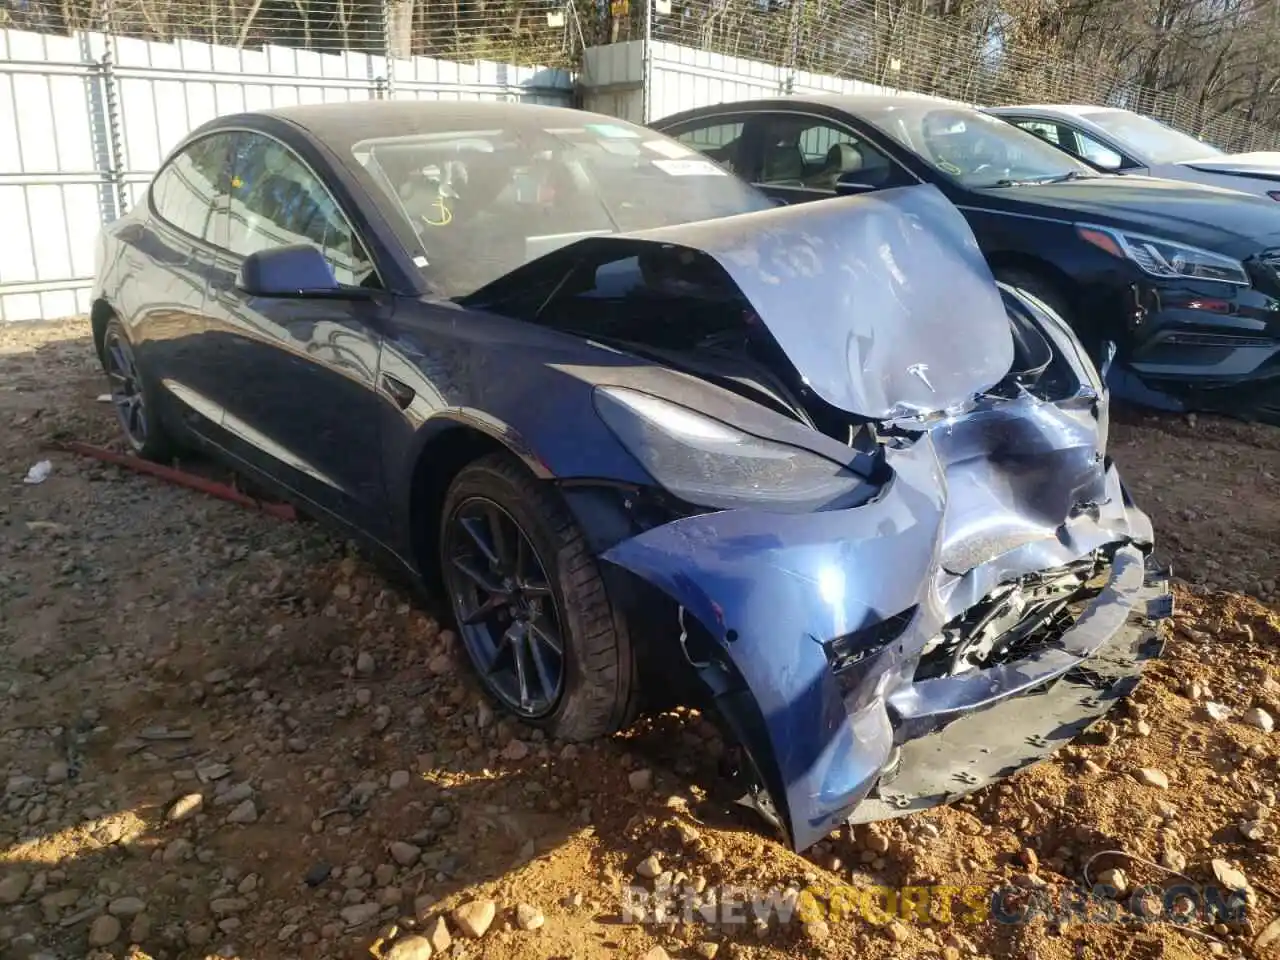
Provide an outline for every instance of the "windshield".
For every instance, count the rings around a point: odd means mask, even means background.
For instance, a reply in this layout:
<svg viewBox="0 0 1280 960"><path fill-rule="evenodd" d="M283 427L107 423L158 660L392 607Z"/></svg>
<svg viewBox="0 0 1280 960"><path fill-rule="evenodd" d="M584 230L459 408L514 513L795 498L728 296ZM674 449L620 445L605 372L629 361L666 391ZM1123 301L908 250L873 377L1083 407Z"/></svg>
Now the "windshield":
<svg viewBox="0 0 1280 960"><path fill-rule="evenodd" d="M1087 177L1094 171L1061 150L1003 120L963 107L903 97L902 102L858 111L859 115L942 173L966 186L976 188L1000 186L1012 183Z"/></svg>
<svg viewBox="0 0 1280 960"><path fill-rule="evenodd" d="M1086 112L1082 116L1110 134L1123 146L1149 163L1173 163L1224 155L1220 150L1151 118L1123 110Z"/></svg>
<svg viewBox="0 0 1280 960"><path fill-rule="evenodd" d="M421 248L414 260L435 289L444 297L463 297L529 261L582 237L661 227L769 208L768 198L695 151L660 134L619 121L595 122L538 130L525 125L504 129L467 130L365 140L352 146L355 157L391 199L392 205L411 226Z"/></svg>

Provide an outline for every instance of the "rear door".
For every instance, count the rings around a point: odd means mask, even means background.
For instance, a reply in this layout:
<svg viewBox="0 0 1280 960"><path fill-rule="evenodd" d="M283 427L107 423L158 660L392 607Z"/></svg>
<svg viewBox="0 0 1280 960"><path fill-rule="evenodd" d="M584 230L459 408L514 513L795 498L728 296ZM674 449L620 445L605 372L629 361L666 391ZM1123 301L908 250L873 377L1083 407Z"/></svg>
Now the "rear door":
<svg viewBox="0 0 1280 960"><path fill-rule="evenodd" d="M1068 153L1103 171L1132 173L1145 172L1138 162L1123 154L1119 150L1084 131L1076 125L1062 121L1040 117L1023 117L1003 115L1002 118L1058 147Z"/></svg>
<svg viewBox="0 0 1280 960"><path fill-rule="evenodd" d="M748 139L749 130L747 124L750 114L720 114L713 116L691 120L663 132L719 164L744 180L753 180L758 168L755 145Z"/></svg>
<svg viewBox="0 0 1280 960"><path fill-rule="evenodd" d="M689 121L664 132L724 163L726 154L734 172L753 183L776 200L789 204L834 197L838 180L843 194L858 193L919 183L919 179L849 125L831 118L805 113L781 111L756 111L735 116L717 115ZM714 146L727 141L728 147Z"/></svg>
<svg viewBox="0 0 1280 960"><path fill-rule="evenodd" d="M172 156L154 179L147 196L150 215L136 227L128 226L121 235L127 242L125 274L134 282L126 286L135 302L120 304L122 315L131 318L131 336L142 368L158 381L162 417L176 427L190 429L205 437L215 437L221 412L206 399L215 392L218 379L211 320L206 311L207 276L215 255L210 235L211 221L226 174L229 136L215 133L191 142Z"/></svg>
<svg viewBox="0 0 1280 960"><path fill-rule="evenodd" d="M830 118L808 114L772 111L755 115L752 122L760 128L757 137L761 145L761 164L756 183L770 195L790 203L810 201L835 196L838 182L844 194L868 193L881 189L915 184L920 181L886 153L848 125Z"/></svg>
<svg viewBox="0 0 1280 960"><path fill-rule="evenodd" d="M243 131L233 144L231 188L226 208L227 234L211 273L209 309L217 314L227 333L220 347L222 367L233 374L222 383L223 428L234 453L296 494L382 540L388 525L378 426L381 401L376 391L379 351L395 302L389 294L366 300L250 297L236 285L237 270L247 255L277 246L308 242L322 251L340 285L381 288L363 243L317 172L285 143L261 133Z"/></svg>

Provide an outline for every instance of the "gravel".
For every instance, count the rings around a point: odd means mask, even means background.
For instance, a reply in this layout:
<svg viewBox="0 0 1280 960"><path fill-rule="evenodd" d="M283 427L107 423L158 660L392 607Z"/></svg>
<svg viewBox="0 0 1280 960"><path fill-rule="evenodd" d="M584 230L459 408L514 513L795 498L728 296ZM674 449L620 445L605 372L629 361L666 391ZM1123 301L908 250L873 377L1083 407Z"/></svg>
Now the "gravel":
<svg viewBox="0 0 1280 960"><path fill-rule="evenodd" d="M1280 886L1280 850L1273 826L1280 755L1273 724L1280 707L1276 582L1280 582L1280 432L1201 417L1194 429L1179 418L1115 417L1110 445L1138 499L1152 512L1166 557L1183 579L1164 660L1153 668L1108 737L1081 740L1054 759L953 807L834 834L802 859L720 793L723 743L708 720L685 708L661 712L606 743L561 744L494 711L464 668L461 646L422 600L353 546L310 522L289 523L83 458L44 450L52 438L118 445L82 324L0 328L0 473L9 483L0 521L0 955L95 958L138 944L149 956L367 956L370 945L399 960L446 954L500 960L668 956L768 960L794 956L996 957L1161 955L1168 960L1203 960L1207 935L1246 956L1266 917L1250 933L1144 924L1056 932L1049 926L964 925L962 943L925 924L818 921L753 928L618 923L621 888L823 887L972 883L1057 889L1081 881L1085 862L1104 851L1091 876L1119 870L1135 889L1156 873L1126 855L1262 896ZM44 484L22 485L27 469L48 457L54 469ZM221 480L226 472L195 459L181 465Z"/></svg>

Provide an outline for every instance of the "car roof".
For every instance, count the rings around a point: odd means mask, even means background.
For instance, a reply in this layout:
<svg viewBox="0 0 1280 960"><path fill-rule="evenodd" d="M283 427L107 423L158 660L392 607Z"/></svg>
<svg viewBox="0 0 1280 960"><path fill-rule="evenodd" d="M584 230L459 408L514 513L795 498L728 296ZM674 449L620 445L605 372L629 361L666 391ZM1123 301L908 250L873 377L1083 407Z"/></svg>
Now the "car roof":
<svg viewBox="0 0 1280 960"><path fill-rule="evenodd" d="M823 106L855 112L860 108L867 109L885 108L900 105L904 102L931 103L943 106L970 106L959 102L927 95L904 92L900 94L795 94L776 97L754 98L736 103L730 102L719 104L720 108L731 109L736 106L756 103Z"/></svg>
<svg viewBox="0 0 1280 960"><path fill-rule="evenodd" d="M531 130L570 125L580 127L587 123L624 124L616 118L565 107L517 102L485 101L368 100L346 102L289 106L253 111L221 117L208 126L238 126L253 118L268 118L283 121L303 131L310 137L341 153L363 140L445 131L450 129L475 130L493 126Z"/></svg>
<svg viewBox="0 0 1280 960"><path fill-rule="evenodd" d="M703 116L730 113L754 108L783 109L824 108L848 113L856 117L863 112L885 110L908 103L924 104L977 111L977 107L957 101L925 95L904 92L900 94L795 94L744 99L688 109L661 118L651 123L661 129L670 123Z"/></svg>
<svg viewBox="0 0 1280 960"><path fill-rule="evenodd" d="M1120 108L1097 105L1082 105L1060 104L1053 105L1035 104L1011 105L990 108L986 111L993 114L1012 114L1030 112L1080 117L1102 112L1127 112Z"/></svg>

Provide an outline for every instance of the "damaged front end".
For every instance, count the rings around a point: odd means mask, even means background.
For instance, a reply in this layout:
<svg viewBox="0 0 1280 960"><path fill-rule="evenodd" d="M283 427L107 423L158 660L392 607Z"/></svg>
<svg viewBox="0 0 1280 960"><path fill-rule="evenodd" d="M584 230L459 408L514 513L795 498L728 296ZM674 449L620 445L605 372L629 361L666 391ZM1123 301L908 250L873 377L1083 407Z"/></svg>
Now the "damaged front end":
<svg viewBox="0 0 1280 960"><path fill-rule="evenodd" d="M620 543L604 557L657 585L703 626L711 640L691 658L747 753L758 779L760 812L776 820L796 849L808 848L845 820L876 820L945 803L1042 758L1083 731L1131 688L1145 660L1159 653L1149 622L1167 614L1168 586L1148 570L1151 525L1129 499L1114 466L1077 446L1077 470L1056 489L1045 486L1032 454L985 457L977 463L954 458L971 444L998 446L1012 424L1023 423L1046 442L1070 433L1089 414L1027 398L1012 401L1005 416L944 421L887 451L894 478L876 501L848 510L782 517L753 511L728 511L681 519ZM1036 516L1042 503L1095 475L1102 495L1053 525ZM947 494L948 479L957 473L986 477L985 493L1001 492L1004 509L964 512L965 502ZM972 562L964 569L947 569L948 556Z"/></svg>
<svg viewBox="0 0 1280 960"><path fill-rule="evenodd" d="M668 365L746 400L730 410L694 395L647 395L616 373L596 388L598 414L662 489L689 506L682 516L618 539L600 553L604 561L660 590L678 608L682 654L749 758L755 805L778 824L796 849L806 849L845 821L879 819L946 802L1041 758L1091 724L1131 687L1144 661L1159 651L1150 625L1170 610L1167 584L1149 568L1153 533L1106 454L1109 401L1096 371L1066 324L1040 304L994 282L962 216L931 187L912 188L586 242L562 250L564 274L535 269L517 287L536 290L539 307L524 314Z"/></svg>

